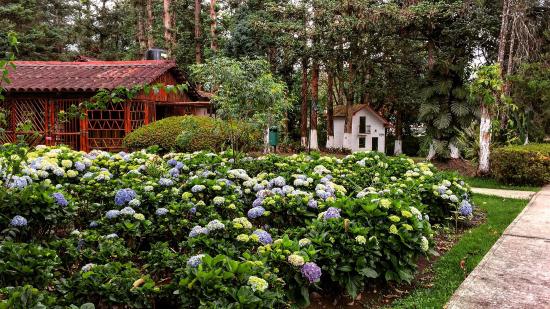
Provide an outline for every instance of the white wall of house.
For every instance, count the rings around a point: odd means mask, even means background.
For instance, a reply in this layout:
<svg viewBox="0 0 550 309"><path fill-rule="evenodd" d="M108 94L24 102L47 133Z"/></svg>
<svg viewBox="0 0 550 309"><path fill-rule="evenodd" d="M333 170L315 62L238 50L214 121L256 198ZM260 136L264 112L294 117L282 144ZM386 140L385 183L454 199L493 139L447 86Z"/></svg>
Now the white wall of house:
<svg viewBox="0 0 550 309"><path fill-rule="evenodd" d="M385 152L385 131L384 122L370 111L368 109L364 108L355 113L352 122L352 135L351 148L352 152L373 150L373 140L375 143L377 138L377 151L381 152ZM343 145L344 131L345 117L334 117L334 148L341 148ZM365 117L365 133L360 133L360 129L361 117Z"/></svg>
<svg viewBox="0 0 550 309"><path fill-rule="evenodd" d="M345 122L345 118L343 117L334 117L334 148L342 148L343 146L344 134Z"/></svg>

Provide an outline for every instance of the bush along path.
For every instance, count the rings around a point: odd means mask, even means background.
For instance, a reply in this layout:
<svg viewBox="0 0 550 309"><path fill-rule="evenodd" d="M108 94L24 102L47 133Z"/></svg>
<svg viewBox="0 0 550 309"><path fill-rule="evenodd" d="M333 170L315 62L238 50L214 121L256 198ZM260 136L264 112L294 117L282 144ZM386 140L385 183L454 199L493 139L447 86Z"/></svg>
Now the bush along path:
<svg viewBox="0 0 550 309"><path fill-rule="evenodd" d="M550 283L550 225L550 186L546 186L536 194L526 208L506 230L480 263L461 285L449 302L447 308L451 309L478 308L550 308L550 294L548 290Z"/></svg>

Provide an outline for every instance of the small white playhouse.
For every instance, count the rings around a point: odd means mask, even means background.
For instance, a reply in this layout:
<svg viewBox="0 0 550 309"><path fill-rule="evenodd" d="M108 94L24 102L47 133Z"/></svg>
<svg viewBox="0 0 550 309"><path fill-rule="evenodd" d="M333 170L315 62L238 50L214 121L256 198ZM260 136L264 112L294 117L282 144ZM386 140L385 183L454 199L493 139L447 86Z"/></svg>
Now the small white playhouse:
<svg viewBox="0 0 550 309"><path fill-rule="evenodd" d="M344 130L345 124L346 109L345 105L334 106L334 148L342 148L346 145L345 138L349 138L349 147L352 152L363 151L374 151L385 152L385 142L386 128L392 126L389 122L377 113L367 104L358 104L352 106L353 117L352 120L352 131L351 135L345 136Z"/></svg>

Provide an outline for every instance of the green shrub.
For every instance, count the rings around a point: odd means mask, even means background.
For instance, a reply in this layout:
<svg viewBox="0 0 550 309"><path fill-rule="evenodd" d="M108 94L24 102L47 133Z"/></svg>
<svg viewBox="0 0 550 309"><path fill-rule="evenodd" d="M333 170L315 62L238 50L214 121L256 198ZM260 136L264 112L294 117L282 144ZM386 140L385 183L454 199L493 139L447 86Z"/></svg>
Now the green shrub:
<svg viewBox="0 0 550 309"><path fill-rule="evenodd" d="M177 116L175 117L169 117L152 123L137 129L129 134L124 139L124 146L130 149L134 149L147 148L151 146L157 145L166 150L171 150L176 148L176 138L181 132L185 130L182 121L186 116Z"/></svg>
<svg viewBox="0 0 550 309"><path fill-rule="evenodd" d="M199 116L177 116L163 119L140 128L127 135L124 140L124 145L130 149L135 149L146 148L157 145L164 150L176 150L184 152L193 152L202 150L213 151L220 151L230 147L233 144L237 150L246 151L255 148L261 140L261 132L250 125L242 122L233 122L229 123L225 121L209 117Z"/></svg>
<svg viewBox="0 0 550 309"><path fill-rule="evenodd" d="M494 177L499 181L507 184L522 185L542 185L550 182L550 144L531 144L523 146L510 146L497 149L492 153L492 168Z"/></svg>

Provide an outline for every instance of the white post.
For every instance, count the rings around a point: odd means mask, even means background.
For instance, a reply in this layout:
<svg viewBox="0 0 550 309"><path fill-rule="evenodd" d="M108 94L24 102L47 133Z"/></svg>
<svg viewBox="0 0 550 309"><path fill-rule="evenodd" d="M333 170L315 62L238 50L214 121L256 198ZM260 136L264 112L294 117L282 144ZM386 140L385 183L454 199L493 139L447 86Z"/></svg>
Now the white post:
<svg viewBox="0 0 550 309"><path fill-rule="evenodd" d="M264 133L264 153L268 153L270 152L269 137L269 127L267 127Z"/></svg>
<svg viewBox="0 0 550 309"><path fill-rule="evenodd" d="M478 173L482 175L487 175L490 171L490 163L489 159L490 157L491 129L491 120L488 108L484 105L482 105L481 108L480 133L480 143L479 160Z"/></svg>

